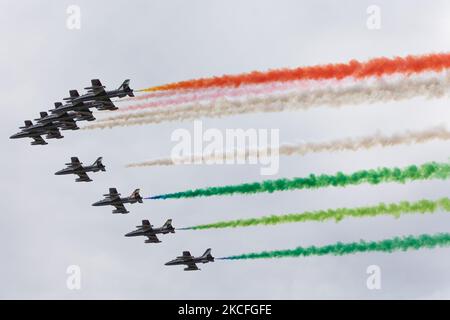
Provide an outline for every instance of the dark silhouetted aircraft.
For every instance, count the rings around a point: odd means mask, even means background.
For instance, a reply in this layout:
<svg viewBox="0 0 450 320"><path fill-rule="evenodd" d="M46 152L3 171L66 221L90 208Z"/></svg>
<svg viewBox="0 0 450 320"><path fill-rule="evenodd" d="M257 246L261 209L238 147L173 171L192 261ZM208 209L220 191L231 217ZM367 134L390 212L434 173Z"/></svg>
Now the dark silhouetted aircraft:
<svg viewBox="0 0 450 320"><path fill-rule="evenodd" d="M60 132L58 127L53 122L33 124L31 120L24 120L25 125L24 127L20 127L21 131L11 136L10 139L28 138L32 138L34 141L31 142L31 145L45 145L48 143L41 136L46 135L45 139L59 139L63 138Z"/></svg>
<svg viewBox="0 0 450 320"><path fill-rule="evenodd" d="M88 166L83 166L77 157L72 157L70 163L66 163L67 168L57 171L54 175L61 175L74 174L80 176L74 181L79 182L88 182L92 181L87 174L87 172L91 172L106 171L105 167L102 163L102 157L99 157L92 165Z"/></svg>
<svg viewBox="0 0 450 320"><path fill-rule="evenodd" d="M184 251L182 256L177 257L177 258L166 263L164 264L169 266L174 265L187 265L187 267L183 270L187 271L191 271L200 270L197 266L196 264L199 263L203 263L214 262L214 258L211 254L211 250L209 247L202 256L198 257L193 257L190 253L189 251Z"/></svg>
<svg viewBox="0 0 450 320"><path fill-rule="evenodd" d="M48 111L54 114L59 114L70 111L75 112L81 116L85 117L82 119L76 119L79 120L83 120L92 121L96 119L92 114L91 108L97 108L101 107L104 103L92 101L90 102L77 101L73 101L64 105L60 103L55 103L55 108ZM79 97L79 94L77 90L70 90L70 96L74 98Z"/></svg>
<svg viewBox="0 0 450 320"><path fill-rule="evenodd" d="M150 224L149 220L142 220L142 226L136 226L137 230L125 234L126 237L145 236L149 238L144 243L157 243L161 242L156 235L159 234L175 233L175 229L172 225L172 219L168 219L162 227L158 228L153 228L153 225Z"/></svg>
<svg viewBox="0 0 450 320"><path fill-rule="evenodd" d="M59 129L64 130L78 130L79 128L77 125L75 120L77 116L73 113L68 114L70 113L65 112L60 114L54 114L48 115L47 112L40 112L40 118L34 120L38 123L46 124L50 123L54 123Z"/></svg>
<svg viewBox="0 0 450 320"><path fill-rule="evenodd" d="M108 91L105 90L105 86L103 86L99 79L91 79L91 87L86 87L87 93L81 96L71 96L63 99L73 103L78 102L84 102L93 101L98 102L103 104L97 108L100 110L115 110L117 109L112 102L111 99L116 97L121 98L127 96L134 97L133 90L129 86L130 79L125 80L119 88L114 90Z"/></svg>
<svg viewBox="0 0 450 320"><path fill-rule="evenodd" d="M55 118L61 117L62 119L69 118L73 118L74 121L92 121L96 120L89 108L85 104L84 108L79 108L79 106L65 106L60 102L54 102L55 108L50 111Z"/></svg>
<svg viewBox="0 0 450 320"><path fill-rule="evenodd" d="M117 192L116 188L110 188L109 193L104 195L105 199L98 201L91 205L96 206L105 206L110 205L115 207L116 209L111 212L115 214L120 213L124 214L129 213L123 204L128 203L133 204L137 202L141 203L143 202L142 198L139 193L140 189L136 189L129 197L121 198L119 193Z"/></svg>

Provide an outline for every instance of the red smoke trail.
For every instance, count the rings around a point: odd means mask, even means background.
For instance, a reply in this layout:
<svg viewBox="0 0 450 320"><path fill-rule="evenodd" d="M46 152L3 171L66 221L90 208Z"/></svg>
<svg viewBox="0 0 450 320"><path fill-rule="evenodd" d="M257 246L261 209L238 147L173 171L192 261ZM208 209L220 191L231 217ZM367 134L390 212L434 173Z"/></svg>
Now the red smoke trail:
<svg viewBox="0 0 450 320"><path fill-rule="evenodd" d="M158 92L154 92L142 94L139 95L134 97L121 99L120 102L134 101L138 101L150 99L155 99L173 96L179 93L178 91L171 91L167 90L167 91ZM145 89L141 89L143 90L135 90L135 92L143 92L147 90Z"/></svg>
<svg viewBox="0 0 450 320"><path fill-rule="evenodd" d="M151 101L120 108L119 111L132 111L165 106L174 106L204 100L211 102L223 97L237 98L242 96L268 94L296 89L295 90L311 88L313 84L317 87L318 83L311 84L311 81L292 81L290 82L272 82L261 85L254 85L244 86L237 88L221 88L198 90L163 91L150 93L146 95L142 95L137 99L132 97L133 101L138 100L150 99ZM152 99L155 94L170 93L171 97L164 99ZM331 81L326 81L329 86ZM141 98L142 96L146 96L146 98Z"/></svg>
<svg viewBox="0 0 450 320"><path fill-rule="evenodd" d="M236 87L246 84L258 84L275 81L310 80L333 79L341 79L352 76L357 79L365 78L373 76L379 76L397 73L409 74L418 73L426 71L433 71L438 72L450 67L450 53L434 54L389 58L381 57L362 62L355 60L345 63L321 65L291 69L281 69L271 70L264 72L256 71L249 73L234 75L225 75L218 77L195 79L173 83L141 90L142 91L176 90L208 88L213 87Z"/></svg>

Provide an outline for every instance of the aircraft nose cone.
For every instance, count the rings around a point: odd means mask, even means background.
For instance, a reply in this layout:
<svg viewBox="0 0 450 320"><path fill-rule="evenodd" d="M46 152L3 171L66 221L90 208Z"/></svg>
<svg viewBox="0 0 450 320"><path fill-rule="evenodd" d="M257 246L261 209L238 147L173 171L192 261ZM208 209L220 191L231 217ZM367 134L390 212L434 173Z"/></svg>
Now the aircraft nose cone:
<svg viewBox="0 0 450 320"><path fill-rule="evenodd" d="M125 237L129 237L132 236L132 232L128 232L130 233L126 233L125 236Z"/></svg>
<svg viewBox="0 0 450 320"><path fill-rule="evenodd" d="M18 135L20 134L17 133L12 135L11 134L10 139L14 139L18 138Z"/></svg>
<svg viewBox="0 0 450 320"><path fill-rule="evenodd" d="M62 170L58 170L60 171L55 172L55 175L61 175L62 174Z"/></svg>
<svg viewBox="0 0 450 320"><path fill-rule="evenodd" d="M93 203L92 206L99 206L100 204L99 200L98 202Z"/></svg>

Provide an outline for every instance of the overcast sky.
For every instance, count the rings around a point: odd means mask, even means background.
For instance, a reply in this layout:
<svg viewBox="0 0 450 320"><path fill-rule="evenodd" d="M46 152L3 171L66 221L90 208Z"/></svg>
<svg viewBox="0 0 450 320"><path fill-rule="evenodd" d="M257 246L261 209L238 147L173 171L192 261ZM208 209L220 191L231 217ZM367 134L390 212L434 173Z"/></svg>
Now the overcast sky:
<svg viewBox="0 0 450 320"><path fill-rule="evenodd" d="M132 88L139 88L192 78L283 67L292 67L375 57L450 51L450 4L446 1L260 1L181 1L24 1L0 0L0 38L1 146L0 166L2 170L0 212L0 298L117 299L168 299L265 298L269 299L330 298L450 298L450 248L389 254L375 253L353 255L244 261L219 261L201 266L200 272L183 272L181 267L167 267L163 264L186 250L197 256L210 246L215 256L334 243L338 241L378 240L395 236L449 231L450 216L444 213L393 218L348 219L341 222L287 224L278 226L204 231L182 231L160 237L162 244L146 245L143 238L124 238L143 218L158 226L171 217L175 227L232 219L340 207L347 207L449 196L450 181L424 181L404 185L390 184L242 196L213 197L202 199L151 201L128 206L129 215L112 215L109 207L91 207L112 186L125 195L140 187L144 196L207 186L264 180L257 165L160 167L126 169L125 164L169 155L174 144L170 139L171 132L179 128L193 129L191 121L93 131L64 132L65 138L45 146L29 146L29 139L13 140L8 139L26 119L33 119L67 95L69 89L83 90L92 78L100 78L108 88L116 88L125 78L130 78ZM253 114L217 119L204 119L204 128L280 129L280 142L323 140L381 132L388 133L449 123L450 112L447 99L427 100L418 98L402 102L274 114ZM413 163L448 160L450 143L433 142L422 145L281 158L278 177L295 177L315 173L331 173L383 166L403 166ZM53 176L72 156L77 156L87 164L102 155L108 172L92 174L93 183L74 183L74 176ZM367 266L376 264L382 269L382 290L367 290ZM366 8L373 3L381 7L381 30L368 30ZM81 7L81 30L68 30L66 9L72 3ZM69 290L66 285L68 265L78 265L81 269L81 290Z"/></svg>

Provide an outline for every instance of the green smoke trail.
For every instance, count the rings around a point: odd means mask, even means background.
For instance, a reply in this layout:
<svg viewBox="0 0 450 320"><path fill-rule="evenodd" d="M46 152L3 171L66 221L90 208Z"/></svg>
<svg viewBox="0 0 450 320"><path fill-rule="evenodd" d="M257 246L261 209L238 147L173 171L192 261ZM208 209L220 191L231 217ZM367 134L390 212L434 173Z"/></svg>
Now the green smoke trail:
<svg viewBox="0 0 450 320"><path fill-rule="evenodd" d="M301 178L268 180L259 182L236 185L213 187L160 195L147 198L148 199L191 198L205 196L241 194L250 194L264 192L284 191L298 189L312 189L333 186L338 187L342 187L367 183L375 185L380 183L391 182L404 183L410 181L432 179L447 179L450 175L450 167L449 163L442 163L430 162L418 166L414 164L404 168L386 168L386 167L369 170L363 170L348 174L340 172L334 175L329 175L323 174L318 176L311 174L307 177Z"/></svg>
<svg viewBox="0 0 450 320"><path fill-rule="evenodd" d="M288 250L267 251L256 253L251 253L226 257L219 259L232 260L271 258L276 258L308 256L337 255L337 256L357 253L360 252L383 252L390 253L394 251L404 251L413 249L416 250L424 248L430 248L450 246L450 233L438 233L440 234L430 235L425 234L417 236L396 237L391 239L387 239L380 241L373 241L367 242L363 240L358 242L346 243L337 242L339 243L318 247L314 246L306 247L298 247L294 249Z"/></svg>
<svg viewBox="0 0 450 320"><path fill-rule="evenodd" d="M425 199L414 202L403 201L398 203L391 203L389 204L381 203L375 206L371 206L352 208L343 208L313 211L308 211L303 213L282 215L274 215L256 218L232 220L194 226L182 229L200 230L203 229L244 227L260 225L272 225L286 223L290 223L314 221L319 222L333 219L337 222L345 218L350 217L358 218L379 216L380 215L390 215L397 218L401 215L405 214L426 213L433 213L439 210L450 212L450 198L442 198L434 201Z"/></svg>

